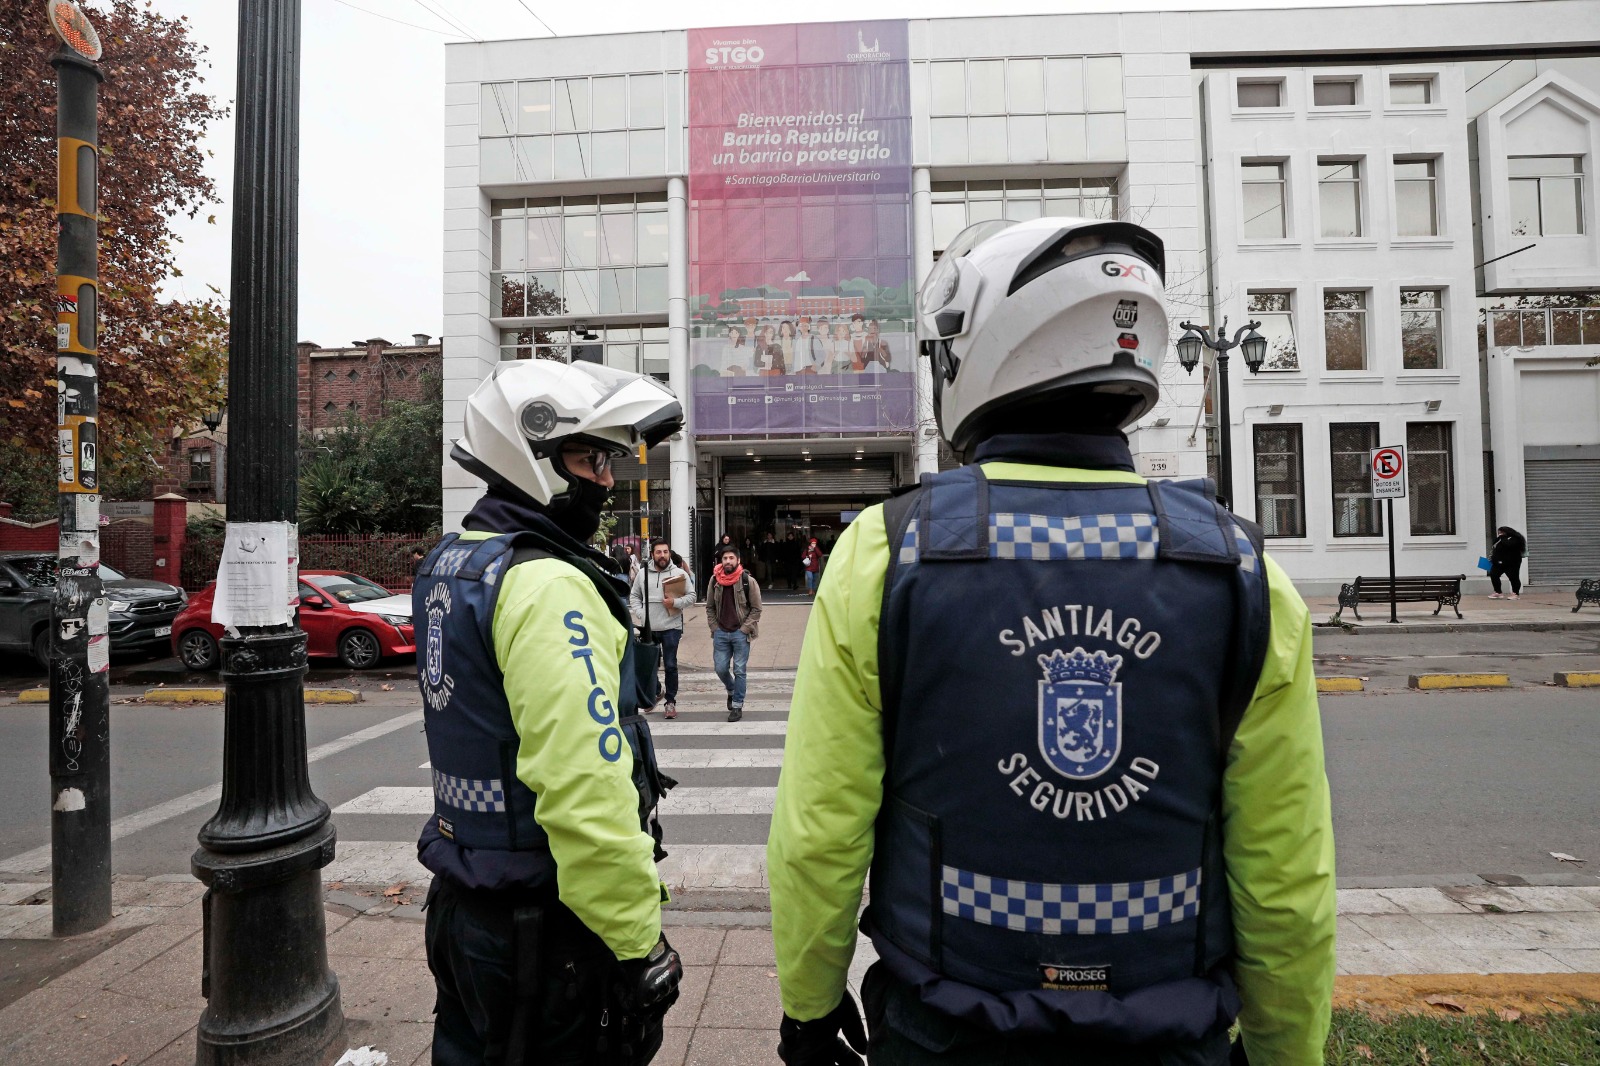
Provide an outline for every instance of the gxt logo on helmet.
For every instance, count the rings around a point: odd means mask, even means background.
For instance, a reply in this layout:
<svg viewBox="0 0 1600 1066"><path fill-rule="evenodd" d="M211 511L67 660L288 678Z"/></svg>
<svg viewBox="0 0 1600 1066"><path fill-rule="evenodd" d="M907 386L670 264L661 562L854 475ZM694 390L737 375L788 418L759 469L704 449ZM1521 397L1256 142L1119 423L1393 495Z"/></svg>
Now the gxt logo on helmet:
<svg viewBox="0 0 1600 1066"><path fill-rule="evenodd" d="M1147 281L1146 268L1140 264L1122 263L1108 259L1102 263L1102 272L1110 277L1131 277L1141 281Z"/></svg>

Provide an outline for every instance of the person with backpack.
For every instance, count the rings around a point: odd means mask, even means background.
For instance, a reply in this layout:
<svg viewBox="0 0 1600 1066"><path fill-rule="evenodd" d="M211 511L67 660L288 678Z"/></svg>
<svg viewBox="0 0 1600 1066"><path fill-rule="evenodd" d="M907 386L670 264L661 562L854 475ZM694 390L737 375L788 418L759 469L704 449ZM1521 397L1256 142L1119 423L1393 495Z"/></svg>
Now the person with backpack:
<svg viewBox="0 0 1600 1066"><path fill-rule="evenodd" d="M789 1066L940 1064L1218 1066L1247 1059L1266 1066L1322 1064L1335 972L1335 847L1307 608L1282 569L1264 553L1260 528L1218 506L1210 482L1148 481L1137 473L1124 431L1157 403L1169 339L1161 239L1129 222L1051 218L979 225L954 238L917 298L940 434L966 465L924 478L915 490L864 510L836 543L802 643L767 853L781 1011L778 1053ZM859 921L879 956L861 984L871 1050L847 982ZM869 872L870 906L859 914Z"/></svg>
<svg viewBox="0 0 1600 1066"><path fill-rule="evenodd" d="M1526 539L1521 533L1507 526L1497 528L1497 535L1490 552L1491 566L1487 574L1494 589L1489 598L1519 599L1521 586L1520 569L1527 550ZM1501 576L1509 578L1511 590L1510 595L1502 595Z"/></svg>
<svg viewBox="0 0 1600 1066"><path fill-rule="evenodd" d="M751 641L757 638L762 606L759 586L742 566L738 549L731 541L718 548L718 563L706 588L706 615L713 642L713 667L727 690L728 722L738 722L741 718L746 695L746 670Z"/></svg>

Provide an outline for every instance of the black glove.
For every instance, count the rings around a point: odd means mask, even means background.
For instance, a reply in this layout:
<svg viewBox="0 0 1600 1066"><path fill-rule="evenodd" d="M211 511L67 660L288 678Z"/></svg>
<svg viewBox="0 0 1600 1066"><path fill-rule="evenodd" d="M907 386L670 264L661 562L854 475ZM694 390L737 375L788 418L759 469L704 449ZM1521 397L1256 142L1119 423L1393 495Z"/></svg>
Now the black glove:
<svg viewBox="0 0 1600 1066"><path fill-rule="evenodd" d="M857 1005L847 990L838 1005L823 1018L800 1023L785 1014L780 1025L779 1057L789 1066L860 1066L867 1047L867 1038Z"/></svg>
<svg viewBox="0 0 1600 1066"><path fill-rule="evenodd" d="M624 960L620 964L623 974L622 993L634 1011L642 1015L663 1015L678 999L683 970L680 956L670 945L663 934L647 956L640 959Z"/></svg>

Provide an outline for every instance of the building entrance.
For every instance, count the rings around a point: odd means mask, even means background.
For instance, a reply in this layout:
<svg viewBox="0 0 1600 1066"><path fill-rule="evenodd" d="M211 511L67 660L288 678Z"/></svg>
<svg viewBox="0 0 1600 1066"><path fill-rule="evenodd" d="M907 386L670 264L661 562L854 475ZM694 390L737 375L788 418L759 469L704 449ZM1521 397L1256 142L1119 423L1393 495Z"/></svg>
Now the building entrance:
<svg viewBox="0 0 1600 1066"><path fill-rule="evenodd" d="M865 508L884 499L886 495L854 496L764 496L746 495L725 497L726 531L734 537L748 566L754 564L756 577L765 589L796 590L805 587L800 554L810 538L817 538L825 559L846 526Z"/></svg>

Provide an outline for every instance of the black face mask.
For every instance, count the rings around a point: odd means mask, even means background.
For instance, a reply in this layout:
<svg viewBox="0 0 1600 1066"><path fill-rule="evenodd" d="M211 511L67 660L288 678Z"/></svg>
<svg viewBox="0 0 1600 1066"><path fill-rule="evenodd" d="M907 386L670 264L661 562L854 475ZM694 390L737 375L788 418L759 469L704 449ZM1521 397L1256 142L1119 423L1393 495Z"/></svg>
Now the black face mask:
<svg viewBox="0 0 1600 1066"><path fill-rule="evenodd" d="M571 486L567 492L552 500L546 509L550 519L568 535L581 542L589 541L599 528L601 512L611 495L612 490L596 482L566 475Z"/></svg>

